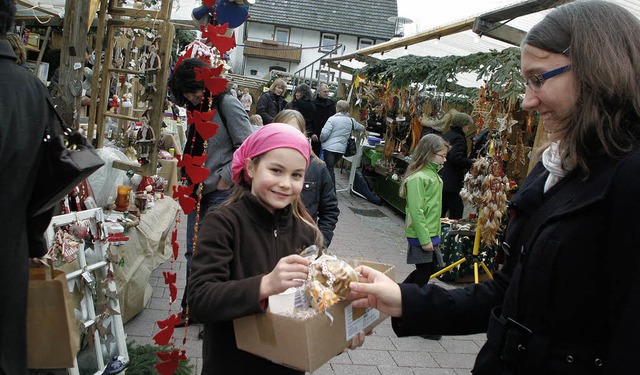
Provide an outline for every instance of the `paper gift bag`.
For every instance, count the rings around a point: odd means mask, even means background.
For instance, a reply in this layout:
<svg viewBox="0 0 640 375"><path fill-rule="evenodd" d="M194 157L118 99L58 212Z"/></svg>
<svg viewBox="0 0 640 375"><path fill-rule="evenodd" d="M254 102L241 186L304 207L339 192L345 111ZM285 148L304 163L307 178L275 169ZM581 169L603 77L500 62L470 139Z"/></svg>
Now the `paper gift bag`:
<svg viewBox="0 0 640 375"><path fill-rule="evenodd" d="M78 329L78 324L74 315L73 304L64 272L55 270L51 271L47 268L31 268L30 273L28 295L27 328L28 368L35 369L72 368L80 345L80 337Z"/></svg>

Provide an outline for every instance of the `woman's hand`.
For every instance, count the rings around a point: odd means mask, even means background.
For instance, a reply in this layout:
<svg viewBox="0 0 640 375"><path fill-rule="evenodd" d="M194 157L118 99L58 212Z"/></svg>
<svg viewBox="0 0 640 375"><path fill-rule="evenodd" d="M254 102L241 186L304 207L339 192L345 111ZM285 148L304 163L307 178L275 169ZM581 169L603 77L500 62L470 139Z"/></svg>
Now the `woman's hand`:
<svg viewBox="0 0 640 375"><path fill-rule="evenodd" d="M394 281L382 273L366 266L358 266L355 271L360 275L360 282L351 282L350 285L351 292L347 299L353 300L352 307L359 308L373 307L390 316L394 317L398 317L402 316L402 298L399 285Z"/></svg>
<svg viewBox="0 0 640 375"><path fill-rule="evenodd" d="M260 286L260 300L265 299L272 295L280 293L291 287L299 287L306 281L308 272L309 261L301 256L294 254L280 259L273 270L262 278Z"/></svg>

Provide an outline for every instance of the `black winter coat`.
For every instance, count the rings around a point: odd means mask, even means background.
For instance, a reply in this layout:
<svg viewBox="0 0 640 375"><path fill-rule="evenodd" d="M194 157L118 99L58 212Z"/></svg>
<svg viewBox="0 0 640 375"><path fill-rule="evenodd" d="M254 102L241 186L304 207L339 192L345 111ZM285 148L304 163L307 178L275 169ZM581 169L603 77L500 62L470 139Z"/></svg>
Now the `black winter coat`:
<svg viewBox="0 0 640 375"><path fill-rule="evenodd" d="M462 129L458 127L453 127L442 137L449 143L450 148L447 154L447 159L443 167L439 172L443 182L443 191L450 192L459 192L463 185L464 175L473 163L473 159L468 158L466 137Z"/></svg>
<svg viewBox="0 0 640 375"><path fill-rule="evenodd" d="M312 128L307 127L308 133L317 135L319 137L323 127L328 119L336 113L336 104L332 99L328 98L321 98L316 96L313 102L316 108Z"/></svg>
<svg viewBox="0 0 640 375"><path fill-rule="evenodd" d="M476 375L517 374L632 374L637 372L637 356L640 351L640 257L637 232L640 227L640 151L635 151L620 161L602 160L591 164L591 176L585 181L573 174L566 176L546 193L542 192L547 173L541 163L535 167L511 203L511 218L506 235L509 255L502 270L494 274L494 280L449 291L431 284L421 289L417 285L402 284L403 318L391 320L398 336L425 334L465 334L487 332L488 340L479 353L472 373ZM536 212L541 216L540 221L535 219Z"/></svg>
<svg viewBox="0 0 640 375"><path fill-rule="evenodd" d="M28 285L28 258L45 255L46 247L43 235L52 216L52 212L44 213L36 218L28 216L27 209L39 168L45 124L54 124L55 113L48 103L48 94L46 88L31 72L15 63L16 57L8 41L2 37L0 41L0 87L6 88L0 92L0 168L0 241L0 302L0 374L27 374L26 337L27 295Z"/></svg>
<svg viewBox="0 0 640 375"><path fill-rule="evenodd" d="M280 259L286 256L299 253L306 247L314 244L315 236L313 229L294 217L291 206L272 212L255 196L247 194L234 203L222 206L206 215L198 235L197 245L193 256L188 299L191 316L205 325L203 347L203 357L202 374L302 374L302 372L290 369L238 349L236 345L233 323L234 319L264 312L265 308L259 300L260 285L262 277L272 271Z"/></svg>
<svg viewBox="0 0 640 375"><path fill-rule="evenodd" d="M267 91L260 96L257 103L256 108L256 113L262 117L263 123L265 125L273 122L273 118L281 111L286 107L287 103L282 96L277 96L271 91Z"/></svg>
<svg viewBox="0 0 640 375"><path fill-rule="evenodd" d="M305 122L305 127L307 131L307 135L311 136L311 131L314 127L314 122L316 107L311 100L306 100L302 99L300 100L294 100L290 103L286 105L288 109L294 109L301 113L304 118Z"/></svg>
<svg viewBox="0 0 640 375"><path fill-rule="evenodd" d="M338 207L338 200L335 191L332 179L326 166L315 161L313 155L305 175L305 180L301 194L301 198L307 211L316 222L324 238L324 246L328 248L332 240L334 234L333 232L337 224L340 211Z"/></svg>

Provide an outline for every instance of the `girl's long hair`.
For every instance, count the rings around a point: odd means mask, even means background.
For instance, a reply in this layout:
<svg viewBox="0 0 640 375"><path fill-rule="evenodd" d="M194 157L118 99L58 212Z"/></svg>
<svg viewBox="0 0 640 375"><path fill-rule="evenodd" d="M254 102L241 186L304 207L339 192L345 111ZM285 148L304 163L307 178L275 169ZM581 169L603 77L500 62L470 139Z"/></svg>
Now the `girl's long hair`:
<svg viewBox="0 0 640 375"><path fill-rule="evenodd" d="M399 192L399 197L406 198L406 182L407 178L428 166L436 153L443 149L448 151L450 145L441 136L431 133L433 134L428 134L421 138L415 148L412 154L412 159L407 168L402 181Z"/></svg>

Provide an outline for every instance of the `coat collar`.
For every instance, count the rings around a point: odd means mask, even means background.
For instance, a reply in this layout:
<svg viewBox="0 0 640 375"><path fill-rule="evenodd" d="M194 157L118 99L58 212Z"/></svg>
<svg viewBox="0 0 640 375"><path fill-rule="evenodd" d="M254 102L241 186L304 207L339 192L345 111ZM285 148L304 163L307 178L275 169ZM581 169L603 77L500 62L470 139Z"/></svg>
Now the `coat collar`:
<svg viewBox="0 0 640 375"><path fill-rule="evenodd" d="M593 204L604 200L614 182L614 176L622 160L617 161L613 161L609 159L602 158L592 163L590 177L584 181L578 173L571 173L564 178L555 186L545 194L541 193L548 173L540 161L531 172L529 177L519 193L513 198L512 203L521 210L528 216L539 207L552 194L560 189L574 188L577 192L563 207L558 207L552 215L552 217L562 216L580 210Z"/></svg>
<svg viewBox="0 0 640 375"><path fill-rule="evenodd" d="M17 56L16 56L10 43L3 37L4 38L0 38L0 58L4 58L11 59L15 62L17 60Z"/></svg>

